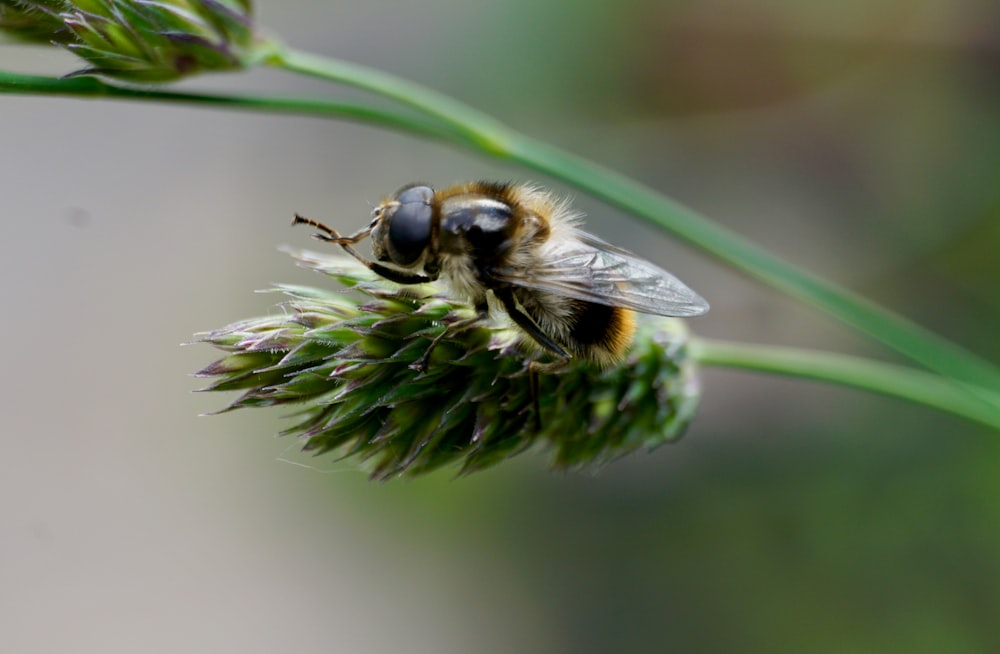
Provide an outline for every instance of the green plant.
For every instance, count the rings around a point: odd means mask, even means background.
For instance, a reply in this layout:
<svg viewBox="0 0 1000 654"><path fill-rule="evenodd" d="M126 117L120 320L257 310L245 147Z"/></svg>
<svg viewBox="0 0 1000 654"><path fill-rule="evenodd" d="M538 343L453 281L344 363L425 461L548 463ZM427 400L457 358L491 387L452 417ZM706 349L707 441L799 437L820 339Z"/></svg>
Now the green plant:
<svg viewBox="0 0 1000 654"><path fill-rule="evenodd" d="M618 174L522 134L472 108L417 85L365 67L300 52L261 32L253 23L252 7L247 1L111 0L26 2L0 1L0 29L27 40L56 43L88 61L83 69L59 79L0 72L0 92L28 93L193 103L248 110L306 114L366 122L446 142L559 179L642 218L763 283L830 314L928 369L922 370L834 354L693 339L684 350L691 361L824 380L931 406L1000 430L1000 372L994 365L861 297L780 260L656 192ZM169 82L195 73L238 70L254 66L267 66L361 89L396 103L390 107L320 100L174 92L133 86L137 83ZM205 339L233 351L240 362L260 367L209 368L225 378L213 388L235 388L234 372L262 381L253 400L236 406L268 404L275 378L253 372L282 364L253 348L244 351L228 340L236 332L219 330ZM432 469L430 462L413 463L428 452L419 440L394 450L403 454L375 465L378 476ZM443 300L430 293L416 315L435 315ZM606 458L647 440L633 438L625 448L596 449L595 457ZM282 358L304 344L315 347L307 330L298 335L306 340L286 345ZM562 459L556 442L557 462L575 464L587 462L587 455ZM408 457L415 444L422 449L406 468L393 467ZM328 416L329 410L314 404L306 409ZM334 441L308 440L324 450ZM359 278L341 276L347 282L358 286ZM466 337L485 338L480 332L470 330ZM414 328L431 329L433 321ZM673 436L673 427L661 432Z"/></svg>

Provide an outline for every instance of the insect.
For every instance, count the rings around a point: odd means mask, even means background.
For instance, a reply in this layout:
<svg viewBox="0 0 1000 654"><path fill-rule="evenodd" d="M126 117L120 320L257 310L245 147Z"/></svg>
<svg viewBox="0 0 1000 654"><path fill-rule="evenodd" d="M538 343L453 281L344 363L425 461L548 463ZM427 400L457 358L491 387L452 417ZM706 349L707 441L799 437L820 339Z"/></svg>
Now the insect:
<svg viewBox="0 0 1000 654"><path fill-rule="evenodd" d="M421 183L405 186L373 209L370 225L346 237L319 222L296 214L292 224L308 224L320 230L314 237L339 245L381 277L404 285L442 279L456 296L473 304L477 317L450 325L451 331L488 317L491 305L499 304L514 323L539 346L563 360L576 357L607 367L623 359L635 333L634 311L665 316L688 317L706 313L708 303L671 274L652 263L581 230L581 217L567 202L533 185L476 181L437 189ZM367 259L352 246L370 235L375 262ZM423 367L440 334L416 367Z"/></svg>

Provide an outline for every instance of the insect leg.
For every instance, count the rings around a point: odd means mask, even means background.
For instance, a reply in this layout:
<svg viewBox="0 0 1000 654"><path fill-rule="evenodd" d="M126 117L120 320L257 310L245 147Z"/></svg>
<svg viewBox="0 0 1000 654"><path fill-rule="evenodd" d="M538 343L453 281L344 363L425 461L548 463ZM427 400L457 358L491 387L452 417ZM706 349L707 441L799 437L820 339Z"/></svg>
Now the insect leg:
<svg viewBox="0 0 1000 654"><path fill-rule="evenodd" d="M293 218L292 225L305 224L319 229L328 236L318 235L315 236L320 240L331 242L341 245L352 244L356 243L369 236L372 230L371 226L362 229L349 236L345 237L335 230L316 220L301 215L296 213Z"/></svg>
<svg viewBox="0 0 1000 654"><path fill-rule="evenodd" d="M541 432L543 427L541 416L539 393L539 376L537 368L533 365L537 362L532 361L529 365L528 371L530 387L536 432Z"/></svg>
<svg viewBox="0 0 1000 654"><path fill-rule="evenodd" d="M569 358L565 358L549 362L541 362L537 360L533 360L529 362L528 367L530 390L534 414L534 422L536 431L541 432L544 426L541 418L540 395L540 374L553 374L563 372L568 368L569 362Z"/></svg>
<svg viewBox="0 0 1000 654"><path fill-rule="evenodd" d="M502 303L505 309L515 324L526 332L538 343L555 354L565 359L571 357L562 347L557 344L537 326L533 320L518 307L510 288L494 288L493 293Z"/></svg>
<svg viewBox="0 0 1000 654"><path fill-rule="evenodd" d="M425 371L431 355L434 349L441 340L447 335L452 335L485 320L488 316L488 305L484 302L476 305L476 315L472 317L457 321L448 326L432 340L428 347L420 358L409 366L410 368L419 371Z"/></svg>
<svg viewBox="0 0 1000 654"><path fill-rule="evenodd" d="M363 263L371 270L377 274L393 282L404 285L426 283L434 281L437 278L419 274L402 272L375 262L368 261L361 256L349 246L343 246L356 258Z"/></svg>
<svg viewBox="0 0 1000 654"><path fill-rule="evenodd" d="M368 227L346 237L340 235L338 231L312 219L295 214L292 225L303 224L312 226L326 233L314 233L314 238L327 242L339 245L352 256L378 275L400 284L413 284L426 283L434 280L434 278L424 275L402 272L397 270L369 260L351 246L370 235L372 228Z"/></svg>

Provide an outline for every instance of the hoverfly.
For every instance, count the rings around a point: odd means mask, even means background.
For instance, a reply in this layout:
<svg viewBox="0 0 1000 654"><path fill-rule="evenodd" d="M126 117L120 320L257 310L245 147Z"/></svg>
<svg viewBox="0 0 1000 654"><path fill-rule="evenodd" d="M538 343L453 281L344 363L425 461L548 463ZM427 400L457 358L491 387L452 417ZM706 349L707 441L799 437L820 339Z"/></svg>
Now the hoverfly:
<svg viewBox="0 0 1000 654"><path fill-rule="evenodd" d="M540 347L562 359L582 358L606 368L622 359L632 341L636 326L633 312L680 317L703 315L710 308L706 301L671 274L652 263L580 229L581 215L572 210L568 202L532 185L476 181L437 189L423 183L405 186L374 208L370 225L346 237L319 222L296 214L293 224L308 224L320 230L317 239L338 244L378 275L403 285L445 280L454 296L470 302L477 310L475 321L488 317L492 296L514 323ZM375 262L366 258L352 246L370 235ZM424 366L438 336L419 363Z"/></svg>

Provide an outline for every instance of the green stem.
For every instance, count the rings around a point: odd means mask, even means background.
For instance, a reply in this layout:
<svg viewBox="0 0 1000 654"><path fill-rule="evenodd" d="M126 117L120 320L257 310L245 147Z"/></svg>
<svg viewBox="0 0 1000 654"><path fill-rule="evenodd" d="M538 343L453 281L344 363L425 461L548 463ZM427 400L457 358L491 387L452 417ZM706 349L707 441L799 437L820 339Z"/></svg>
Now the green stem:
<svg viewBox="0 0 1000 654"><path fill-rule="evenodd" d="M994 404L1000 404L1000 394L983 388L964 390L951 381L923 371L851 356L792 348L746 344L698 338L692 338L689 346L691 354L700 364L744 369L774 374L818 380L872 392L939 409L1000 431L1000 411L979 400L983 396Z"/></svg>
<svg viewBox="0 0 1000 654"><path fill-rule="evenodd" d="M262 112L339 118L389 128L420 137L447 140L455 138L454 132L423 116L411 116L395 110L381 109L366 105L301 98L288 98L173 92L114 86L94 78L85 77L61 78L27 75L0 71L0 94L20 94L55 95L82 98L169 102Z"/></svg>
<svg viewBox="0 0 1000 654"><path fill-rule="evenodd" d="M452 99L405 80L358 65L300 53L290 49L278 51L269 63L293 71L359 88L387 97L427 113L467 137L468 142L484 153L508 161L512 161L575 186L660 227L761 282L820 309L929 368L947 376L988 388L1000 388L1000 369L963 348L839 286L800 269L704 218L700 214L625 176L511 130L485 114ZM995 396L990 395L987 401L997 407Z"/></svg>

